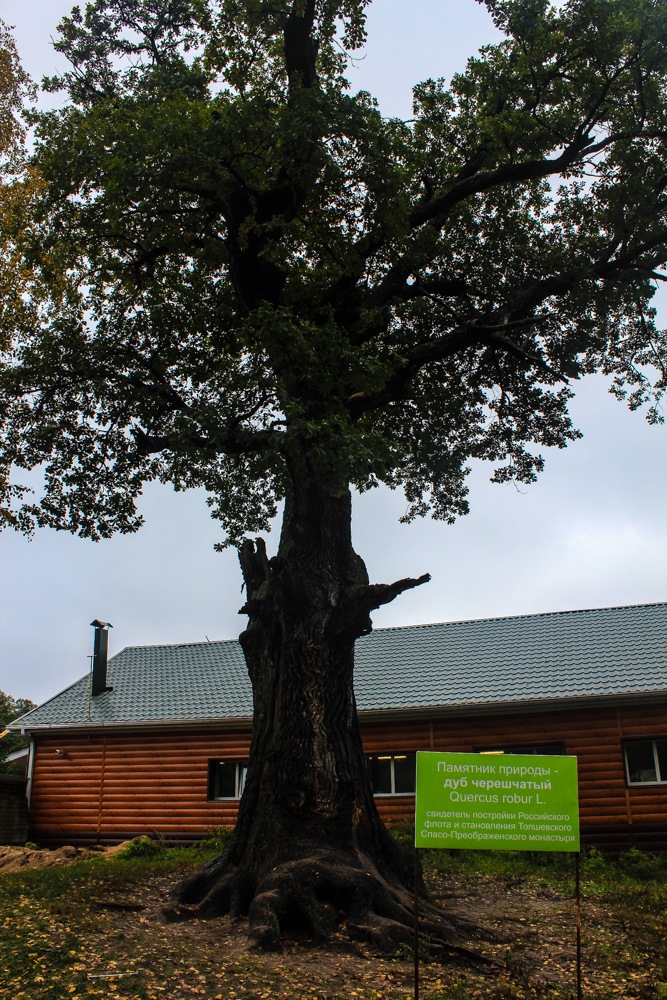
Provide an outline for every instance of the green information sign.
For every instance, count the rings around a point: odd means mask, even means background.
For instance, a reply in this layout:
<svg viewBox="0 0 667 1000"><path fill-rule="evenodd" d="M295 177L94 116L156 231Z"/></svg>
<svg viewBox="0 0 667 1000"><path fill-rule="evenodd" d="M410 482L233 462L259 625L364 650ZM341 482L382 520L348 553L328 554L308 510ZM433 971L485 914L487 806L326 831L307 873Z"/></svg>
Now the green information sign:
<svg viewBox="0 0 667 1000"><path fill-rule="evenodd" d="M580 850L579 833L577 768L577 757L497 754L417 752L415 844L419 848L444 848L576 852Z"/></svg>

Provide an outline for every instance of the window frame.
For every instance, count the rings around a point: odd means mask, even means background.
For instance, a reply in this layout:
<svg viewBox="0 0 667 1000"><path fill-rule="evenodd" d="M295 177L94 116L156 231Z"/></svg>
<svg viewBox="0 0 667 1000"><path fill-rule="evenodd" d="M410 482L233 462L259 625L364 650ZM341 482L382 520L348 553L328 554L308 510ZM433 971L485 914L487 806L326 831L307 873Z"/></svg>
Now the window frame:
<svg viewBox="0 0 667 1000"><path fill-rule="evenodd" d="M366 759L368 772L372 793L374 798L382 798L412 796L416 795L416 752L409 750L402 751L382 752L370 754L366 754ZM391 791L377 791L373 788L372 773L372 761L390 760ZM409 791L396 791L396 778L395 761L412 758L414 766L413 775L413 788Z"/></svg>
<svg viewBox="0 0 667 1000"><path fill-rule="evenodd" d="M624 740L622 745L625 776L627 787L632 788L646 787L667 786L667 768L663 777L663 770L660 766L660 761L657 746L658 743L663 742L667 745L667 736L655 736L657 737L629 739ZM656 780L636 781L631 780L629 763L627 751L629 747L641 743L650 743L652 748L654 765L656 776Z"/></svg>
<svg viewBox="0 0 667 1000"><path fill-rule="evenodd" d="M248 758L221 758L217 757L208 759L207 788L207 800L215 802L239 802L245 786L248 766ZM217 773L219 766L225 764L235 765L234 779L235 795L216 795Z"/></svg>

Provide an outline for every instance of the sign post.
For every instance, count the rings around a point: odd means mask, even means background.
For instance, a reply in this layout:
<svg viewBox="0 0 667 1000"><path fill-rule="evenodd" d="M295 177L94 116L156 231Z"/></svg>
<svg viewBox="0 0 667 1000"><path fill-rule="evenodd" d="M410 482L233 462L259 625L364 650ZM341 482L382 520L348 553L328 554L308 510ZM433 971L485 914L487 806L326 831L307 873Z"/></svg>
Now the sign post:
<svg viewBox="0 0 667 1000"><path fill-rule="evenodd" d="M578 855L580 847L578 804L577 758L569 756L543 755L417 752L416 760L415 851L426 848L574 852ZM419 993L418 958L418 902L417 879L415 874L415 999ZM577 995L580 999L579 894L579 867L577 863Z"/></svg>

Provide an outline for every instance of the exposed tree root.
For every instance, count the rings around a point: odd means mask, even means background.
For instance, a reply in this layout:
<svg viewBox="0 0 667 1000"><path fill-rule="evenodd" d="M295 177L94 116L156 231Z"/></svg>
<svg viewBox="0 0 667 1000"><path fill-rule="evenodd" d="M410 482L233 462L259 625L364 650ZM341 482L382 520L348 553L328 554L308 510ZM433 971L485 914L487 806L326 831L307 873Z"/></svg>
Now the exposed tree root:
<svg viewBox="0 0 667 1000"><path fill-rule="evenodd" d="M248 945L252 950L279 951L281 935L284 931L296 928L304 929L317 939L326 940L338 929L346 930L351 940L366 940L385 953L395 953L399 945L412 945L414 920L412 894L405 887L382 876L367 855L350 856L350 852L326 850L314 853L306 858L285 861L255 883L243 867L226 862L224 855L181 883L173 897L172 904L162 912L166 920L176 920L227 914L233 919L248 914ZM488 960L465 945L472 937L480 938L480 927L471 921L454 919L428 902L420 899L420 941L424 948L442 959L472 965L486 964Z"/></svg>

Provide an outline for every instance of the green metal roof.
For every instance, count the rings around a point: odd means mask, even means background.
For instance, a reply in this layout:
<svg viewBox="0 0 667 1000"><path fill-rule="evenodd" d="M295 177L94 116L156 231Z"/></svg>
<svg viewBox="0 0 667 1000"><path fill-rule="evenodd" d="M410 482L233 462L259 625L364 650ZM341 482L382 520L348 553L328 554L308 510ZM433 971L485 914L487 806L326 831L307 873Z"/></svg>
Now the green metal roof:
<svg viewBox="0 0 667 1000"><path fill-rule="evenodd" d="M441 714L536 708L613 699L620 701L649 696L667 699L667 603L642 605L380 629L358 640L356 647L355 690L360 714L387 712L420 713L438 710ZM190 644L127 647L109 660L108 679L114 690L90 698L88 675L14 723L12 728L89 727L126 725L228 724L252 717L251 689L240 647L236 640Z"/></svg>

